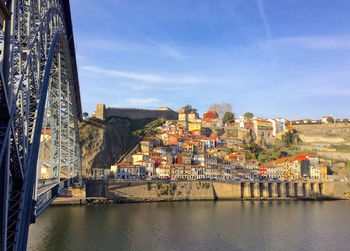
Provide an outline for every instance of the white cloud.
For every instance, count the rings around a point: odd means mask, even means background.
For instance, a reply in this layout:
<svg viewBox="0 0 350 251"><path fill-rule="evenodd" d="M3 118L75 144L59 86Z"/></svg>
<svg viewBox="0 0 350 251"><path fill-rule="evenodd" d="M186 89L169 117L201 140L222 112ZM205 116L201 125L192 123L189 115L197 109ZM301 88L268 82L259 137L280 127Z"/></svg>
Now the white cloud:
<svg viewBox="0 0 350 251"><path fill-rule="evenodd" d="M257 2L261 19L262 19L266 36L268 40L271 40L272 37L271 32L270 26L268 22L266 17L264 5L263 0L257 0Z"/></svg>
<svg viewBox="0 0 350 251"><path fill-rule="evenodd" d="M148 54L165 55L177 59L183 59L187 57L186 55L182 53L179 49L173 46L168 45L168 44L151 40L147 40L141 43L134 42L128 41L123 42L119 41L114 41L97 39L95 40L83 40L80 44L81 47L89 49L101 50L103 51L114 52L143 53Z"/></svg>
<svg viewBox="0 0 350 251"><path fill-rule="evenodd" d="M150 49L155 51L156 52L160 52L167 55L172 57L176 59L183 59L187 57L176 48L167 44L157 42L152 40L148 40L149 44L148 48L146 49L150 50Z"/></svg>
<svg viewBox="0 0 350 251"><path fill-rule="evenodd" d="M201 78L190 76L165 76L157 74L147 74L141 73L129 72L114 70L105 69L97 66L87 65L89 66L81 66L81 70L85 71L85 74L93 75L97 75L97 76L101 74L105 76L108 76L113 78L124 79L149 83L162 84L199 84L205 82L205 80Z"/></svg>
<svg viewBox="0 0 350 251"><path fill-rule="evenodd" d="M283 46L297 46L304 47L312 49L350 49L350 36L296 36L294 37L286 37L277 39L272 42L276 45Z"/></svg>
<svg viewBox="0 0 350 251"><path fill-rule="evenodd" d="M322 87L318 86L317 87L298 89L296 89L296 94L300 97L350 97L350 89L346 90L346 89L330 87L331 86L326 86Z"/></svg>

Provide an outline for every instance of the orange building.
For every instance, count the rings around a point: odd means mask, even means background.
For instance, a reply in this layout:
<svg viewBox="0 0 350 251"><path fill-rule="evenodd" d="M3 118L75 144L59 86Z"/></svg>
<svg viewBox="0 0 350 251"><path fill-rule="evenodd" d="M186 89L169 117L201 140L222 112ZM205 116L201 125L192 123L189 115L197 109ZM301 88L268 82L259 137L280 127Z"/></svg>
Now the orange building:
<svg viewBox="0 0 350 251"><path fill-rule="evenodd" d="M170 145L178 145L179 136L175 134L168 134L168 140L167 144Z"/></svg>
<svg viewBox="0 0 350 251"><path fill-rule="evenodd" d="M203 114L203 120L208 123L209 123L216 119L217 117L218 119L218 114L214 111L207 111L207 112Z"/></svg>

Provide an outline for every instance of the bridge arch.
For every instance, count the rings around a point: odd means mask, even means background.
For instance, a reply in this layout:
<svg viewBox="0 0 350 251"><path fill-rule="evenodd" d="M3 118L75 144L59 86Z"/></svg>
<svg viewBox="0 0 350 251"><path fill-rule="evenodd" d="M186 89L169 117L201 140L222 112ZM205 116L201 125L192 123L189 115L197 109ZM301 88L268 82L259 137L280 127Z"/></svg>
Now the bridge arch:
<svg viewBox="0 0 350 251"><path fill-rule="evenodd" d="M15 0L7 0L6 6L11 16L4 24L3 35L2 64L0 94L0 107L1 111L0 124L0 195L2 205L1 212L1 250L22 250L26 248L29 225L53 200L64 187L81 178L81 169L78 122L81 118L81 110L79 86L69 4L68 0L33 0L29 1ZM40 170L44 162L48 163L50 170L49 181L40 179ZM60 179L61 169L65 169L65 180ZM41 136L50 130L49 140ZM45 155L45 147L50 150Z"/></svg>

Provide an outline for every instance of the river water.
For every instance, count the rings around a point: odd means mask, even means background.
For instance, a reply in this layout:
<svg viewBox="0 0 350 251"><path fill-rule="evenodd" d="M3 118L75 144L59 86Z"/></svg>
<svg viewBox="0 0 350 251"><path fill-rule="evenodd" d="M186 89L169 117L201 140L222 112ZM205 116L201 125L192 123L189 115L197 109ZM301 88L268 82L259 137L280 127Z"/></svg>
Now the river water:
<svg viewBox="0 0 350 251"><path fill-rule="evenodd" d="M227 201L204 201L200 202L172 202L82 206L50 207L38 218L36 223L31 225L28 244L29 250L350 250L350 201L305 202L301 201L257 201L253 202Z"/></svg>

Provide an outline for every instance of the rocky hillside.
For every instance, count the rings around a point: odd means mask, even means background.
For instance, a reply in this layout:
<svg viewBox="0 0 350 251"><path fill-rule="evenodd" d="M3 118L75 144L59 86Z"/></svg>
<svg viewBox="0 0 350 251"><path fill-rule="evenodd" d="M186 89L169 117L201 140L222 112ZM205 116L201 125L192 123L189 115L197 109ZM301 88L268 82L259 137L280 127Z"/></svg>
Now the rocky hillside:
<svg viewBox="0 0 350 251"><path fill-rule="evenodd" d="M350 124L341 123L337 124L332 124L310 125L300 125L293 127L298 133L298 135L302 142L300 145L300 149L303 151L315 152L319 156L327 160L331 160L331 167L330 174L334 173L334 174L347 181L350 181Z"/></svg>
<svg viewBox="0 0 350 251"><path fill-rule="evenodd" d="M92 175L92 167L101 168L107 168L111 165L117 162L118 159L134 145L138 138L132 133L135 131L143 128L150 120L143 119L137 120L112 118L107 121L103 121L96 119L89 119L80 123L79 128L82 156L82 162L83 176L88 177Z"/></svg>
<svg viewBox="0 0 350 251"><path fill-rule="evenodd" d="M350 124L322 124L320 125L299 125L294 128L298 133L299 137L303 143L301 146L302 149L317 152L318 155L323 156L330 159L343 161L350 160Z"/></svg>

